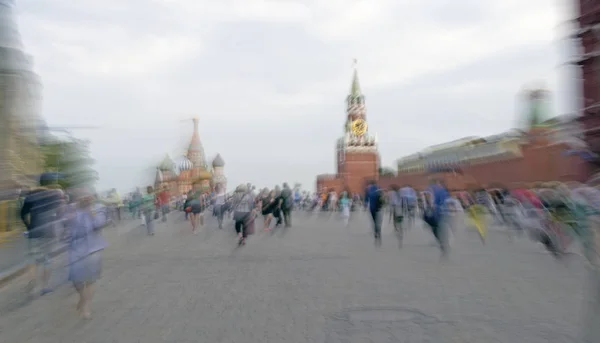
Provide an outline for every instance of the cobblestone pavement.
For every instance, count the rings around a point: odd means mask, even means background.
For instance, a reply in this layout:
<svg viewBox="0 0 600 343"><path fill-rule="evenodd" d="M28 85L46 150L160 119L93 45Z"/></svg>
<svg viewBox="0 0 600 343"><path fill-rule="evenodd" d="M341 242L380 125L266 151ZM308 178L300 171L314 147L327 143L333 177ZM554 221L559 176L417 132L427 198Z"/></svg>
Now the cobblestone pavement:
<svg viewBox="0 0 600 343"><path fill-rule="evenodd" d="M271 233L256 232L245 247L237 248L230 223L220 232L211 218L199 235L192 235L187 225L178 218L157 226L156 236L148 237L140 229L128 234L106 233L111 245L105 252L103 279L99 280L94 301L94 317L91 321L80 320L75 313L76 295L67 285L22 307L3 313L0 319L0 341L4 343L49 342L120 342L125 343L190 342L320 342L438 342L442 343L521 342L575 342L579 335L586 280L585 266L580 256L572 255L564 261L556 261L539 246L524 239L510 241L501 230L493 230L485 247L471 232L458 231L449 258L444 261L432 244L432 237L419 225L406 234L404 247L400 249L387 221L381 247L374 245L366 215L359 213L353 218L349 227L344 227L333 217L296 213L293 229Z"/></svg>

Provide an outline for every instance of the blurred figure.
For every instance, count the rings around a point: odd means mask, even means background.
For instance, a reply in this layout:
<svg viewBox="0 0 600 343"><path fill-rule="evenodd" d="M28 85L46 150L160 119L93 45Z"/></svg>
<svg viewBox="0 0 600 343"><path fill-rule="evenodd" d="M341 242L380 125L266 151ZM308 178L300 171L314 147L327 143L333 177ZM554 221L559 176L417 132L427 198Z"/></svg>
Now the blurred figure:
<svg viewBox="0 0 600 343"><path fill-rule="evenodd" d="M218 224L219 229L222 229L223 218L225 209L226 196L224 188L221 184L217 184L216 189L216 191L214 197L214 211L217 218Z"/></svg>
<svg viewBox="0 0 600 343"><path fill-rule="evenodd" d="M390 214L390 219L392 222L394 227L397 232L402 232L402 223L404 219L403 203L402 198L400 192L400 188L395 184L390 186L391 189L388 194Z"/></svg>
<svg viewBox="0 0 600 343"><path fill-rule="evenodd" d="M121 209L123 206L123 204L120 196L116 189L113 188L109 193L108 197L107 198L107 202L110 207L110 218L113 222L113 223L117 221L121 221Z"/></svg>
<svg viewBox="0 0 600 343"><path fill-rule="evenodd" d="M376 243L381 244L381 232L382 220L381 211L384 205L384 195L379 187L376 182L377 181L372 180L366 190L365 195L365 199L368 204L369 211L373 222L373 230L374 236Z"/></svg>
<svg viewBox="0 0 600 343"><path fill-rule="evenodd" d="M185 213L185 220L187 221L189 219L191 211L191 208L190 203L193 199L193 192L190 190L184 197L183 205L183 209Z"/></svg>
<svg viewBox="0 0 600 343"><path fill-rule="evenodd" d="M410 226L414 225L417 203L417 193L410 185L406 185L398 190L401 202L402 202L402 208L404 219L408 219Z"/></svg>
<svg viewBox="0 0 600 343"><path fill-rule="evenodd" d="M291 213L294 207L294 203L293 192L287 183L283 183L283 188L281 192L281 209L284 221L285 228L291 227Z"/></svg>
<svg viewBox="0 0 600 343"><path fill-rule="evenodd" d="M34 291L38 270L38 266L41 266L42 278L42 284L41 295L45 294L51 291L48 284L50 277L50 254L55 247L57 232L56 232L63 223L63 216L65 209L65 195L58 184L58 176L54 173L45 173L40 176L40 188L32 190L25 196L20 214L22 220L26 227L26 235L28 239L30 256L33 262L32 275L30 283L31 290Z"/></svg>
<svg viewBox="0 0 600 343"><path fill-rule="evenodd" d="M108 221L108 217L106 211L95 211L93 207L94 199L90 192L83 190L75 191L76 209L69 223L69 228L70 240L68 253L69 255L69 279L73 284L79 295L79 300L77 304L77 309L83 319L91 319L91 306L93 287L95 283L100 277L102 268L101 253L106 247L106 243L100 234L100 229L104 227Z"/></svg>
<svg viewBox="0 0 600 343"><path fill-rule="evenodd" d="M348 226L350 217L350 203L351 201L349 197L348 198L348 193L344 191L341 196L340 200L339 200L341 208L342 218L344 225L344 226Z"/></svg>
<svg viewBox="0 0 600 343"><path fill-rule="evenodd" d="M269 232L270 227L273 217L273 212L277 205L277 200L275 197L275 191L269 191L261 201L261 211L264 218L264 230Z"/></svg>
<svg viewBox="0 0 600 343"><path fill-rule="evenodd" d="M143 218L147 231L148 235L153 236L154 234L154 222L155 218L154 217L156 206L156 198L153 187L148 186L146 190L147 192L142 199L141 209Z"/></svg>
<svg viewBox="0 0 600 343"><path fill-rule="evenodd" d="M486 240L487 232L487 225L486 214L490 212L490 197L488 193L485 189L480 186L475 186L471 193L471 198L473 201L468 208L467 212L471 221L476 228L482 242L484 245Z"/></svg>
<svg viewBox="0 0 600 343"><path fill-rule="evenodd" d="M245 245L248 235L253 233L255 213L255 200L247 185L241 184L236 190L233 206L234 210L234 215L235 229L238 235L238 245Z"/></svg>
<svg viewBox="0 0 600 343"><path fill-rule="evenodd" d="M440 248L442 255L447 255L448 251L448 236L445 231L445 204L450 195L443 183L439 180L433 179L430 183L429 192L426 194L432 198L424 201L428 204L425 217L426 224L429 224Z"/></svg>
<svg viewBox="0 0 600 343"><path fill-rule="evenodd" d="M197 233L198 219L202 214L203 209L202 204L201 195L195 194L190 191L191 195L188 196L189 204L188 202L189 212L189 216L191 223L192 229L192 233Z"/></svg>
<svg viewBox="0 0 600 343"><path fill-rule="evenodd" d="M165 185L158 195L157 199L161 215L162 221L162 222L166 222L167 220L167 216L170 211L170 201L171 197L168 189Z"/></svg>
<svg viewBox="0 0 600 343"><path fill-rule="evenodd" d="M141 192L139 188L136 188L136 191L132 194L132 198L131 200L132 204L131 209L132 207L132 212L133 218L137 217L138 219L141 218L142 214L141 207L143 198Z"/></svg>

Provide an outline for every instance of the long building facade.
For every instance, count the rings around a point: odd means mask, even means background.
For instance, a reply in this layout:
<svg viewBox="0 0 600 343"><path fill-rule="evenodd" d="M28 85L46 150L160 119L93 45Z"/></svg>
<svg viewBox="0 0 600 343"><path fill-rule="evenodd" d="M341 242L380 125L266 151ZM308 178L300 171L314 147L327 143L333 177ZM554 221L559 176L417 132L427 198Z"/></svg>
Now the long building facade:
<svg viewBox="0 0 600 343"><path fill-rule="evenodd" d="M443 177L451 190L464 190L466 180L488 188L497 186L512 187L522 183L530 184L540 182L567 181L585 181L588 176L586 160L579 154L570 152L585 150L585 143L583 139L583 130L577 121L568 116L546 119L543 114L541 103L545 101L546 92L538 90L529 92L529 110L527 116L529 127L524 130L514 130L490 137L470 137L432 147L398 160L398 174L394 177L383 177L379 180L382 186L387 187L393 184L408 184L419 189L424 189L432 177ZM437 169L447 170L451 168L462 171L460 175L434 173Z"/></svg>

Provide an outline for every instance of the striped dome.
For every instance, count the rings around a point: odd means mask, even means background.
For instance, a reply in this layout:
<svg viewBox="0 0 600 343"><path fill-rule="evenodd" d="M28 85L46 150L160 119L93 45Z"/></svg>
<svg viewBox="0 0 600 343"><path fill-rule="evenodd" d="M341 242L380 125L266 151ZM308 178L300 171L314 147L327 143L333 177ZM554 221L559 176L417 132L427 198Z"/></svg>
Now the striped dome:
<svg viewBox="0 0 600 343"><path fill-rule="evenodd" d="M178 168L180 171L189 170L193 169L193 163L186 157L184 157L180 162L179 161Z"/></svg>

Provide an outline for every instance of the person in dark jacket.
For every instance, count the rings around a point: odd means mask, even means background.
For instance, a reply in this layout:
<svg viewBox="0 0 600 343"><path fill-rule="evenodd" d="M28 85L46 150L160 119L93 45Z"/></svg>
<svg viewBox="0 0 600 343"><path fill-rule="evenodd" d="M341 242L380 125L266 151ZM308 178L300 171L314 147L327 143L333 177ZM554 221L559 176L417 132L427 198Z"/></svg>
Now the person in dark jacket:
<svg viewBox="0 0 600 343"><path fill-rule="evenodd" d="M375 239L377 243L381 243L381 234L382 218L381 211L383 204L384 195L379 187L375 181L371 181L365 192L365 202L368 203L368 207L373 221L373 230Z"/></svg>
<svg viewBox="0 0 600 343"><path fill-rule="evenodd" d="M294 204L293 192L292 191L287 183L283 183L283 188L281 192L281 201L280 206L286 228L291 227L291 214Z"/></svg>
<svg viewBox="0 0 600 343"><path fill-rule="evenodd" d="M55 246L56 241L57 231L63 225L63 215L66 203L65 204L66 196L57 183L58 178L43 174L40 178L40 187L32 190L25 196L21 210L20 216L25 225L27 230L26 234L29 242L29 254L34 263L33 273L37 274L37 266L42 265L42 284L41 295L46 294L52 290L48 287L48 282L50 277L49 256ZM38 278L32 277L32 282Z"/></svg>

